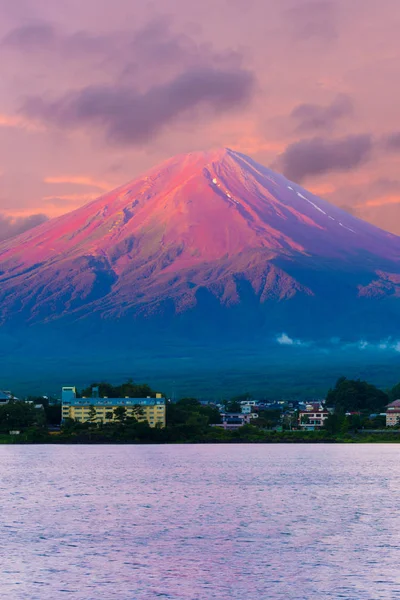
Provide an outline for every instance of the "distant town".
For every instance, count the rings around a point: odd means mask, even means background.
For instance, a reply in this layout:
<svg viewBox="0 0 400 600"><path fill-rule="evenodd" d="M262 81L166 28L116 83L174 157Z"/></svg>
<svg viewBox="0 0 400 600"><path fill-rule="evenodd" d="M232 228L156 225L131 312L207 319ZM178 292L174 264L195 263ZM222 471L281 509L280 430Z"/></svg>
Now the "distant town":
<svg viewBox="0 0 400 600"><path fill-rule="evenodd" d="M291 399L263 400L245 394L220 402L207 401L189 397L173 401L145 384L137 384L130 380L117 386L106 383L96 383L81 391L72 385L61 388L59 397L33 396L18 398L10 391L0 391L0 443L105 443L109 442L136 443L200 443L246 441L252 442L295 441L400 441L400 384L385 392L366 382L340 377L326 397L307 401Z"/></svg>

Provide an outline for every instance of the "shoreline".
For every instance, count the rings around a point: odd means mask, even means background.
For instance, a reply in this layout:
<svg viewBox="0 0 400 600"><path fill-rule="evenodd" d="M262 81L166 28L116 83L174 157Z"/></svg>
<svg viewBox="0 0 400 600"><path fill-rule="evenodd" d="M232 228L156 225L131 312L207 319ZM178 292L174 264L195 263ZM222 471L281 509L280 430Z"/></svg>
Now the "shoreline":
<svg viewBox="0 0 400 600"><path fill-rule="evenodd" d="M192 439L175 440L171 439L139 439L133 436L122 439L117 437L105 439L90 433L77 435L50 434L42 432L32 432L16 435L0 434L0 445L95 445L203 445L210 444L219 445L223 444L227 445L260 444L343 444L385 443L392 444L400 444L400 430L381 433L361 432L338 435L330 435L320 432L272 432L257 436L245 435L232 437L196 436Z"/></svg>

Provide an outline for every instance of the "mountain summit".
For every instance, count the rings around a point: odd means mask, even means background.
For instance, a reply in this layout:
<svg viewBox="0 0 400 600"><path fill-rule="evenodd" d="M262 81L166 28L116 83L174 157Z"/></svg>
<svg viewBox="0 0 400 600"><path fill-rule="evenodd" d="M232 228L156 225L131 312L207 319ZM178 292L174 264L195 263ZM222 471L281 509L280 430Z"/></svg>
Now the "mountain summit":
<svg viewBox="0 0 400 600"><path fill-rule="evenodd" d="M167 337L179 346L197 343L201 337L211 343L222 336L236 335L237 341L275 339L282 331L308 338L373 336L377 338L400 333L400 238L379 229L339 209L242 154L228 149L177 156L132 181L72 212L47 222L0 245L0 323L13 331L57 327L57 331L94 331L98 329L123 333L123 337L143 336L158 343Z"/></svg>
<svg viewBox="0 0 400 600"><path fill-rule="evenodd" d="M223 306L241 302L237 281L248 281L261 305L269 298L286 299L298 294L313 296L316 292L310 282L291 274L295 265L317 269L324 266L335 271L354 271L353 291L355 295L397 295L399 280L392 272L400 257L400 239L352 216L239 153L225 149L211 152L195 153L174 157L137 179L68 214L48 222L0 245L0 315L3 321L19 315L29 322L56 319L66 314L92 315L94 311L111 318L129 312L152 312L155 306L171 299L177 312L196 305L196 296L200 288L207 289ZM356 271L363 277L357 280Z"/></svg>

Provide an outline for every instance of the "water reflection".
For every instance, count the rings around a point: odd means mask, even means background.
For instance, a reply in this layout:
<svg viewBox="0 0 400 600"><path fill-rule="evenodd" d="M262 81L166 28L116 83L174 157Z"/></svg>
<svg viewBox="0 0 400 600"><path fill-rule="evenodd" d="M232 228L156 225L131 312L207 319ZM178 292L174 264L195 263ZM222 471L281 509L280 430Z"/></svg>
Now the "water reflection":
<svg viewBox="0 0 400 600"><path fill-rule="evenodd" d="M397 508L400 485L400 447L395 445L323 446L250 445L199 446L0 446L1 546L3 550L0 571L1 598L44 600L65 597L83 600L147 600L165 598L189 600L234 599L238 600L340 598L359 600L400 597L400 571L397 566L400 520Z"/></svg>

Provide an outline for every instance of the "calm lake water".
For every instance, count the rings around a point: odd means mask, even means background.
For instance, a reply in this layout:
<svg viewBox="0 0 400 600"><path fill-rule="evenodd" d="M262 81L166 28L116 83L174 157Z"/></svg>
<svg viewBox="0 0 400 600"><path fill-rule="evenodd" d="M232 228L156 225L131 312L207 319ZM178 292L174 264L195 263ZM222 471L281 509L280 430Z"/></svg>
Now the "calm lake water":
<svg viewBox="0 0 400 600"><path fill-rule="evenodd" d="M0 495L1 507L0 538L0 597L9 600L41 600L65 598L91 600L150 600L158 598L191 600L230 599L246 600L343 598L347 600L400 599L400 446L394 445L213 445L165 446L0 446Z"/></svg>

